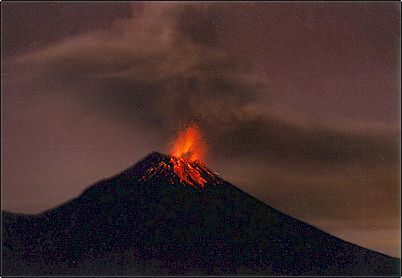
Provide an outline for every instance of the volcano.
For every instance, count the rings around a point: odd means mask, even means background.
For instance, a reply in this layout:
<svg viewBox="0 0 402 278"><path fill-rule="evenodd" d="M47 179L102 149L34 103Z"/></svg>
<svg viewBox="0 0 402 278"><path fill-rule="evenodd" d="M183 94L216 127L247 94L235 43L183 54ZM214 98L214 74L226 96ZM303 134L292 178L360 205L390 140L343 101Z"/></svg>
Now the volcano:
<svg viewBox="0 0 402 278"><path fill-rule="evenodd" d="M78 197L60 206L37 215L25 215L2 212L2 275L229 275L399 275L400 260L348 243L284 214L265 204L222 179L200 162L157 153L153 153L132 167L111 178L103 180L89 187Z"/></svg>

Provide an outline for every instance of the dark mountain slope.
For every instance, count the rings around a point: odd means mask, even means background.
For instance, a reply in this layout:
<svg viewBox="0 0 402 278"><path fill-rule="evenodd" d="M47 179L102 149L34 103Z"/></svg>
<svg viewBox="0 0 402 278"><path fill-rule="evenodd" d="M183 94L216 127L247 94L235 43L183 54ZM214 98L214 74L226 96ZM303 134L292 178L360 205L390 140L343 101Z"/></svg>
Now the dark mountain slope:
<svg viewBox="0 0 402 278"><path fill-rule="evenodd" d="M281 213L214 175L204 165L195 165L205 182L204 189L198 189L188 184L174 172L171 158L157 153L153 153L131 168L112 178L101 181L84 191L82 195L56 208L34 216L24 216L3 212L3 275L16 275L84 274L135 275L175 274L186 275L205 274L272 275L398 275L400 260L345 242L313 227Z"/></svg>

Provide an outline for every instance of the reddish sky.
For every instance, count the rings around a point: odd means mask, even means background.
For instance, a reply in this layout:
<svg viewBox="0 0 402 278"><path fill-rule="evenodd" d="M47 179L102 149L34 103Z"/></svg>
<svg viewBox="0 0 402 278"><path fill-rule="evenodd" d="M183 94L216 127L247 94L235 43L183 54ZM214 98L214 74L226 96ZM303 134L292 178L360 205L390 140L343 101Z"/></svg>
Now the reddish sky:
<svg viewBox="0 0 402 278"><path fill-rule="evenodd" d="M53 2L19 3L5 2L2 6L2 94L3 208L12 211L35 213L59 204L77 195L86 187L131 165L153 150L166 152L167 141L189 120L198 121L209 144L208 164L229 181L276 208L347 240L399 257L399 190L400 60L400 5L395 2L319 2L291 3L281 2L201 4L160 4L93 2Z"/></svg>

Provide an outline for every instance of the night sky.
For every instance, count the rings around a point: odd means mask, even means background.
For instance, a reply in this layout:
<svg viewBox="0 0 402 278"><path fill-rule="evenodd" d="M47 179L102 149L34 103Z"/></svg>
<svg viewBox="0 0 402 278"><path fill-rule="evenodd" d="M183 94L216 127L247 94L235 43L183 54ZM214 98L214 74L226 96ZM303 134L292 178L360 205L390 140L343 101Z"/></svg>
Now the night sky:
<svg viewBox="0 0 402 278"><path fill-rule="evenodd" d="M207 164L225 179L273 207L348 241L400 258L399 174L400 90L400 4L396 2L328 2L202 3L180 4L171 3L53 2L2 2L2 183L3 209L14 212L37 213L60 204L76 196L94 182L120 172L153 151L167 152L168 143L178 130L192 121L199 123L208 146Z"/></svg>

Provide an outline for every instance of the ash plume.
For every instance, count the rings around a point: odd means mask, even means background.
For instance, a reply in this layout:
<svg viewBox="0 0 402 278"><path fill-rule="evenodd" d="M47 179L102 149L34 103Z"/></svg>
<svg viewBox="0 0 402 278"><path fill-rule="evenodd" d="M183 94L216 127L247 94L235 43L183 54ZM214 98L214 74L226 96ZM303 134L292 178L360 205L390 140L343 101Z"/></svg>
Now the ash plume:
<svg viewBox="0 0 402 278"><path fill-rule="evenodd" d="M145 6L140 15L134 13L132 19L119 21L110 30L85 34L49 46L41 50L17 57L12 63L12 67L27 69L37 73L30 77L35 80L41 80L41 86L46 88L68 84L72 95L92 109L121 121L140 124L147 128L159 131L165 139L172 135L180 125L190 120L199 122L214 153L220 156L255 156L263 158L268 155L291 161L324 161L341 162L349 160L372 160L385 159L394 162L397 158L397 135L350 134L319 125L306 127L284 121L274 116L260 113L265 108L258 105L259 95L263 90L266 95L270 90L268 84L244 61L236 56L229 50L218 46L218 29L221 10L220 5L198 4L160 4Z"/></svg>

